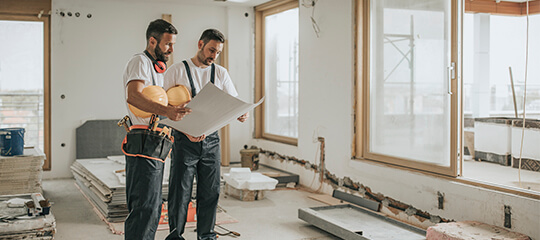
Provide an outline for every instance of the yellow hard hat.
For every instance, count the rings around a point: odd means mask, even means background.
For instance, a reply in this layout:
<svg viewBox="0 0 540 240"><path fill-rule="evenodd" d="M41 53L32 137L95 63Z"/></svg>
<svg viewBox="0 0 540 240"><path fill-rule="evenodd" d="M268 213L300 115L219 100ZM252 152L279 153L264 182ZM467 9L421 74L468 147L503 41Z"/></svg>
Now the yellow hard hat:
<svg viewBox="0 0 540 240"><path fill-rule="evenodd" d="M167 106L168 102L168 97L166 92L162 87L153 85L152 86L148 86L146 87L142 90L142 94L146 96L151 99L151 100L160 104L164 106ZM152 113L146 112L139 109L129 104L128 106L132 113L139 117L145 118L149 117L153 114Z"/></svg>
<svg viewBox="0 0 540 240"><path fill-rule="evenodd" d="M177 106L185 103L191 100L191 96L190 93L186 87L182 85L178 85L176 86L171 88L166 92L168 97L168 102L170 105Z"/></svg>

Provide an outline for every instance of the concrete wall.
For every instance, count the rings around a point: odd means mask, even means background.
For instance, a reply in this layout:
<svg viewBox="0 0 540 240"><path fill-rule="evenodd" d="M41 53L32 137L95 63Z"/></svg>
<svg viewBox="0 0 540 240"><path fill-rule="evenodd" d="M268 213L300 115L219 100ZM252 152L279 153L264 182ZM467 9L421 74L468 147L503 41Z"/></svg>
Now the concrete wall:
<svg viewBox="0 0 540 240"><path fill-rule="evenodd" d="M315 12L315 17L321 29L320 38L316 37L309 18L312 12L311 8L300 7L300 70L299 129L298 147L256 139L252 139L249 143L264 149L319 164L318 136L324 137L326 146L326 168L340 178L349 177L354 181L370 187L372 191L411 205L418 209L443 218L457 220L475 220L502 227L504 223L504 205L512 206L512 230L526 234L535 239L540 239L540 201L477 187L406 170L402 170L364 161L351 160L353 143L353 105L354 99L353 86L353 4L353 0L318 1ZM261 161L266 164L299 174L301 184L314 189L319 189L319 176L299 165L270 159L262 154ZM437 191L445 194L444 211L437 208ZM324 184L323 191L331 194L332 187Z"/></svg>
<svg viewBox="0 0 540 240"><path fill-rule="evenodd" d="M197 49L197 42L203 30L207 28L221 29L231 43L229 47L229 62L230 74L242 100L252 100L253 52L253 8L242 6L231 6L215 3L194 4L162 1L117 0L113 1L53 0L51 23L51 45L52 69L51 74L52 136L52 170L44 173L44 178L60 178L72 176L69 167L75 159L75 129L88 119L119 119L126 114L123 95L122 76L125 65L132 55L143 51L146 45L145 32L150 21L161 18L163 14L172 14L173 25L179 30L174 55L175 62L194 56ZM244 143L252 123L248 122L244 124L236 123L231 124L232 142L232 149L239 149ZM62 12L81 13L80 17L61 17L59 13ZM245 138L240 142L238 136ZM89 12L93 16L87 19ZM239 159L238 154L232 154ZM60 98L65 94L65 99ZM244 15L247 11L248 17Z"/></svg>
<svg viewBox="0 0 540 240"><path fill-rule="evenodd" d="M298 147L252 138L253 128L253 117L245 124L235 123L231 124L231 161L238 161L240 146L247 144L317 163L319 154L317 136L325 137L326 142L326 168L341 178L348 177L369 187L376 193L380 193L435 215L454 220L476 220L500 226L504 223L503 205L510 205L512 209L512 229L540 240L540 201L472 186L406 170L401 170L363 161L351 160L354 124L353 63L354 57L353 0L327 1L317 1L315 16L321 30L319 39L313 31L310 19L312 8L300 7L300 70L299 129ZM45 178L70 177L69 167L75 158L75 128L87 119L114 119L122 117L125 113L122 94L122 71L128 59L135 53L142 51L145 45L144 32L148 23L165 13L172 14L174 24L180 31L174 54L175 61L192 56L196 50L196 41L201 31L209 26L222 29L229 39L229 70L242 99L252 102L254 97L253 28L253 12L250 7L186 4L149 1L111 1L53 0L52 39L52 171L44 173ZM301 183L316 190L319 186L316 174L300 166L261 157L263 162L300 175ZM80 12L83 18L63 18L55 14L56 10ZM445 193L445 210L437 209L437 191ZM322 190L330 194L332 189L326 185ZM91 19L84 18L88 12L93 14ZM66 98L62 100L60 94L65 94Z"/></svg>

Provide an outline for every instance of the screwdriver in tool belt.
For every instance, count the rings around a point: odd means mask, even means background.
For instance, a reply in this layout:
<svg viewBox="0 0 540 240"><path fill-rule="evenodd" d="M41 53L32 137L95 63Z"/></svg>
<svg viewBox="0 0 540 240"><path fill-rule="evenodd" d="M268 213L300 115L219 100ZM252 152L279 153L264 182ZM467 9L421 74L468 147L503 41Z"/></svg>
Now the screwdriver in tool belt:
<svg viewBox="0 0 540 240"><path fill-rule="evenodd" d="M158 115L152 114L149 120L148 130L152 130L154 124L157 116Z"/></svg>

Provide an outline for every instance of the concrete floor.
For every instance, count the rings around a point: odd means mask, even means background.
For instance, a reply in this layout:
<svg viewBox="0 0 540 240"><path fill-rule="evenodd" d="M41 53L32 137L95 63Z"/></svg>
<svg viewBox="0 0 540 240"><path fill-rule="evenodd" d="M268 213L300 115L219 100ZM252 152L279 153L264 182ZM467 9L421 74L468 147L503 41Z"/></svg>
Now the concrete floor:
<svg viewBox="0 0 540 240"><path fill-rule="evenodd" d="M324 240L330 240L338 238L299 219L297 214L299 208L321 206L325 206L325 204L307 197L313 194L302 190L287 189L283 190L266 191L265 199L251 202L244 202L222 194L220 198L220 205L229 215L238 220L238 223L224 224L227 229L240 233L242 237L220 236L219 239L230 239L271 240L275 239L290 240L307 240L311 239ZM123 239L123 236L113 234L108 228L106 223L101 221L88 202L75 186L74 179L60 179L56 180L43 180L44 197L53 202L51 210L56 219L57 231L54 238L58 240L113 239ZM196 235L193 228L186 228L185 238L189 240L196 240ZM162 230L157 232L155 239L165 239L169 230Z"/></svg>

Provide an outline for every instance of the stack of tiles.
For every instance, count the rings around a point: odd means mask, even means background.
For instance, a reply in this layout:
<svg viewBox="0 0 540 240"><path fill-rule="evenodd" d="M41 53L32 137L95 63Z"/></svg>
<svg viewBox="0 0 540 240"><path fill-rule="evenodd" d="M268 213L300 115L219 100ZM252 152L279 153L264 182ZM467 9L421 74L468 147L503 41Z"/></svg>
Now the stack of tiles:
<svg viewBox="0 0 540 240"><path fill-rule="evenodd" d="M42 193L41 183L42 179L42 167L46 156L39 149L32 147L24 148L24 155L14 156L0 156L0 195L26 194L27 193Z"/></svg>
<svg viewBox="0 0 540 240"><path fill-rule="evenodd" d="M126 202L125 183L125 165L122 161L124 156L120 156L121 160L117 157L100 158L92 159L80 159L75 161L71 167L77 185L89 201L97 208L104 219L109 222L123 222L128 214ZM164 181L162 189L163 193L163 198L166 199L168 191L168 177L164 176Z"/></svg>

